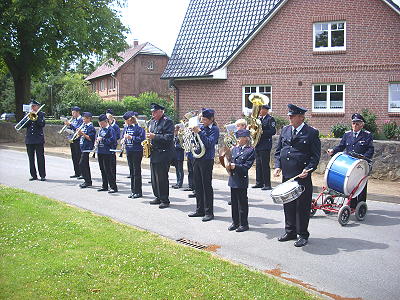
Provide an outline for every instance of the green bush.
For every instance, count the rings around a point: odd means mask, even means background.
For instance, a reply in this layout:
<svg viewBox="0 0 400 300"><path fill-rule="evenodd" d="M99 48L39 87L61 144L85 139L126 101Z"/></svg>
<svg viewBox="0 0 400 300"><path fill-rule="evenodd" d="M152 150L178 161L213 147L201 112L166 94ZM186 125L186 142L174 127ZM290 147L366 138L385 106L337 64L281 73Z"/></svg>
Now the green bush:
<svg viewBox="0 0 400 300"><path fill-rule="evenodd" d="M290 121L286 118L278 116L273 116L276 122L276 127L277 131L280 131L284 126L289 125Z"/></svg>
<svg viewBox="0 0 400 300"><path fill-rule="evenodd" d="M383 132L386 138L388 139L392 139L396 137L396 135L398 127L395 121L385 121L383 125Z"/></svg>
<svg viewBox="0 0 400 300"><path fill-rule="evenodd" d="M370 132L374 135L376 135L378 132L378 127L376 123L376 115L368 110L369 109L363 109L362 113L361 114L365 120L364 129L369 131Z"/></svg>
<svg viewBox="0 0 400 300"><path fill-rule="evenodd" d="M334 137L337 138L341 138L344 134L347 131L351 129L350 126L341 123L337 123L337 124L331 126L331 131Z"/></svg>

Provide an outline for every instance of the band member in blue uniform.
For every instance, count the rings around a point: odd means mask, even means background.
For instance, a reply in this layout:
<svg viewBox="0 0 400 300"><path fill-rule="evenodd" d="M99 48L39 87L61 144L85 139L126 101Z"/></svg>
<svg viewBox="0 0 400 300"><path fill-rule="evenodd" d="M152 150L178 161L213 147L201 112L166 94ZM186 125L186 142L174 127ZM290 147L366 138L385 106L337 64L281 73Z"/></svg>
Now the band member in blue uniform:
<svg viewBox="0 0 400 300"><path fill-rule="evenodd" d="M170 202L169 199L169 183L168 174L170 163L173 157L173 148L174 126L173 121L164 114L164 107L155 103L151 103L152 119L149 123L149 133L146 134L146 138L151 139L151 154L150 158L151 178L153 193L156 198L149 203L153 205L158 205L161 209L169 207Z"/></svg>
<svg viewBox="0 0 400 300"><path fill-rule="evenodd" d="M299 184L304 186L305 190L297 199L288 203L284 204L285 222L285 234L277 239L282 242L292 240L297 240L294 244L297 247L305 246L308 242L309 234L308 230L313 188L311 176L311 172L317 168L320 159L321 151L321 144L318 130L304 123L306 109L297 106L292 104L288 105L289 111L290 125L284 127L279 138L275 154L275 165L274 176L279 176L282 172L282 181L284 182L297 175L301 174L297 180Z"/></svg>
<svg viewBox="0 0 400 300"><path fill-rule="evenodd" d="M75 174L70 176L70 178L77 178L81 176L81 171L79 167L79 163L81 155L80 144L80 139L75 139L71 144L70 142L71 155L73 163L74 171ZM70 129L74 132L69 137L69 139L71 139L77 129L82 125L83 121L82 117L80 114L80 108L77 106L75 106L71 108L71 112L73 119L71 122L67 121L64 122L68 127Z"/></svg>
<svg viewBox="0 0 400 300"><path fill-rule="evenodd" d="M108 119L108 121L110 125L114 130L115 136L116 136L116 140L111 149L116 150L118 144L118 140L119 140L121 136L121 132L119 127L118 124L113 116L113 110L111 109L107 109L106 111L106 115ZM116 181L116 165L117 163L116 158L116 154L114 151L113 154L111 157L111 159L112 173Z"/></svg>
<svg viewBox="0 0 400 300"><path fill-rule="evenodd" d="M215 113L213 109L204 109L202 112L202 116L201 121L203 125L194 127L192 132L198 133L205 148L205 154L199 158L194 155L194 178L196 190L196 212L189 214L189 217L202 217L203 222L211 221L214 217L213 208L213 198L212 175L215 153L215 146L218 142L219 136L219 129L214 120L214 115Z"/></svg>
<svg viewBox="0 0 400 300"><path fill-rule="evenodd" d="M122 116L125 120L126 125L122 134L123 138L121 141L123 141L125 145L125 150L127 158L131 176L131 193L127 198L138 198L142 197L142 186L141 163L143 155L143 147L141 142L145 140L145 130L141 127L139 125L136 118L138 114L132 111L128 111Z"/></svg>
<svg viewBox="0 0 400 300"><path fill-rule="evenodd" d="M102 178L102 188L97 191L107 191L111 193L115 193L118 191L117 187L113 173L112 166L112 155L116 154L110 151L115 144L116 139L116 135L113 128L109 125L106 114L99 115L99 124L101 128L98 134L96 141L98 144L98 160ZM110 187L110 190L108 191L108 186Z"/></svg>
<svg viewBox="0 0 400 300"><path fill-rule="evenodd" d="M270 177L271 172L270 167L270 157L272 145L272 136L276 134L276 124L275 120L272 116L268 114L270 107L269 105L263 105L260 111L260 116L259 118L262 124L262 134L258 143L255 147L256 159L256 185L253 186L253 188L260 188L263 190L271 190L271 181Z"/></svg>
<svg viewBox="0 0 400 300"><path fill-rule="evenodd" d="M248 207L249 209L247 191L249 180L248 175L248 171L254 163L255 157L255 153L254 148L250 146L250 131L246 129L241 129L236 132L236 138L238 139L238 143L232 150L232 160L230 164L227 168L230 172L228 183L231 189L231 207L233 223L228 228L229 231L243 232L249 229L248 222Z"/></svg>
<svg viewBox="0 0 400 300"><path fill-rule="evenodd" d="M30 181L38 179L35 164L35 152L38 166L38 170L41 181L45 181L46 173L45 168L44 145L45 142L44 137L43 129L45 125L45 116L44 112L40 111L37 114L37 120L35 121L29 120L24 126L24 128L27 128L25 140L26 147L29 160L30 172L31 178L29 179ZM40 103L32 99L30 103L32 112L37 112L40 106Z"/></svg>
<svg viewBox="0 0 400 300"><path fill-rule="evenodd" d="M175 185L172 185L172 188L176 189L181 188L183 183L184 177L183 163L184 159L184 150L181 145L180 142L178 135L179 131L180 128L178 124L176 126L175 124L174 139L174 146L175 154L172 163L175 167L176 171L176 175L177 181Z"/></svg>
<svg viewBox="0 0 400 300"><path fill-rule="evenodd" d="M83 112L83 126L78 133L80 137L79 142L80 142L81 156L79 163L80 171L81 169L81 174L85 182L79 185L82 188L86 188L92 186L92 182L89 161L89 153L94 147L94 143L96 135L96 131L92 123L92 114L89 112Z"/></svg>
<svg viewBox="0 0 400 300"><path fill-rule="evenodd" d="M344 151L349 154L354 153L359 154L366 157L367 159L371 160L373 156L374 152L373 137L371 133L363 129L365 121L363 117L359 113L355 113L351 116L352 122L352 130L345 133L342 138L340 144L333 149L328 149L327 153L331 156L339 152L343 152ZM366 202L367 198L367 183L364 188L360 194L356 197L351 199L350 206L352 208L356 208L357 204L362 201Z"/></svg>

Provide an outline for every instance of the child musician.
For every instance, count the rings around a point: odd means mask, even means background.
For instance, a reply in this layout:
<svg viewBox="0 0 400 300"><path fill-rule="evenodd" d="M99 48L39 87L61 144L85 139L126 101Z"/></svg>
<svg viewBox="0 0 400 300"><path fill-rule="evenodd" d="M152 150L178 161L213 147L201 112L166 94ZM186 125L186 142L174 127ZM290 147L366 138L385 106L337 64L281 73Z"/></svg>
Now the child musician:
<svg viewBox="0 0 400 300"><path fill-rule="evenodd" d="M94 144L96 133L96 131L92 123L92 114L89 112L83 112L83 121L84 125L78 133L80 136L80 149L82 153L80 158L79 165L81 172L81 174L84 179L84 183L80 184L80 188L86 188L92 186L91 174L90 170L89 161L89 157L90 151L94 148Z"/></svg>

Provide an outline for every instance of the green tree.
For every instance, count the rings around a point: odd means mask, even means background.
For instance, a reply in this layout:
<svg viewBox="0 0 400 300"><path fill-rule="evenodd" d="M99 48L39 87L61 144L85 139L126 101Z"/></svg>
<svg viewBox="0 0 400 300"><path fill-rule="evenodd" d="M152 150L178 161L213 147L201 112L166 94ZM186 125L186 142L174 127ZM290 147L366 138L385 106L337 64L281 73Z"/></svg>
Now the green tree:
<svg viewBox="0 0 400 300"><path fill-rule="evenodd" d="M0 5L0 56L4 61L13 78L15 93L15 102L17 118L22 118L22 104L28 102L31 91L31 81L32 75L38 75L50 65L68 61L73 61L78 58L95 54L103 57L119 59L117 53L123 50L127 47L124 36L128 29L122 25L115 7L120 6L126 1L122 0L77 0L73 1L55 0L1 0Z"/></svg>

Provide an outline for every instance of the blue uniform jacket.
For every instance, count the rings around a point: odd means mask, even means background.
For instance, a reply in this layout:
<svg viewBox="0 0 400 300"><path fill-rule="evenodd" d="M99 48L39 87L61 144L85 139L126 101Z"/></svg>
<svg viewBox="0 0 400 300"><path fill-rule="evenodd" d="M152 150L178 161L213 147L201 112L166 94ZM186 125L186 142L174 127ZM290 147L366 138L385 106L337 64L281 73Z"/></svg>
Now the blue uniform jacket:
<svg viewBox="0 0 400 300"><path fill-rule="evenodd" d="M82 127L81 131L90 137L90 140L88 140L83 136L80 137L80 147L81 151L86 150L92 150L94 147L94 143L96 135L96 131L92 123L91 122L87 124L86 124Z"/></svg>
<svg viewBox="0 0 400 300"><path fill-rule="evenodd" d="M121 136L121 132L119 127L116 121L112 121L114 122L110 125L114 130L115 136L116 138L115 143L114 143L112 148L110 149L115 149L117 148L118 140L119 140Z"/></svg>
<svg viewBox="0 0 400 300"><path fill-rule="evenodd" d="M44 144L45 142L44 137L43 128L45 125L45 115L43 112L39 111L37 120L33 121L29 120L26 125L22 128L27 128L25 140L25 144Z"/></svg>
<svg viewBox="0 0 400 300"><path fill-rule="evenodd" d="M333 149L334 154L344 151L348 153L353 152L363 155L370 159L372 159L374 153L373 138L372 134L368 131L364 130L361 130L355 139L353 135L353 131L347 131L343 136L339 145Z"/></svg>
<svg viewBox="0 0 400 300"><path fill-rule="evenodd" d="M116 135L114 129L110 126L106 127L108 128L101 128L99 132L98 136L104 138L99 142L98 147L98 153L101 154L111 154L114 153L109 150L113 148L114 143L115 145L116 139Z"/></svg>
<svg viewBox="0 0 400 300"><path fill-rule="evenodd" d="M219 136L219 128L214 124L210 127L202 125L200 128L202 130L198 133L204 145L206 150L204 156L198 159L214 159L215 155L215 146L218 142Z"/></svg>
<svg viewBox="0 0 400 300"><path fill-rule="evenodd" d="M235 165L235 167L232 171L232 173L229 177L228 184L231 188L247 188L249 181L248 175L248 171L252 166L254 162L255 158L255 151L253 147L245 146L243 150L242 147L236 146L232 150L232 161Z"/></svg>
<svg viewBox="0 0 400 300"><path fill-rule="evenodd" d="M183 148L181 147L179 138L176 136L175 135L174 140L175 152L176 154L174 159L178 161L183 161L184 159L184 155L185 153Z"/></svg>
<svg viewBox="0 0 400 300"><path fill-rule="evenodd" d="M258 143L255 148L255 150L271 150L272 146L272 136L276 134L276 123L274 118L268 114L261 120L262 126L262 134Z"/></svg>
<svg viewBox="0 0 400 300"><path fill-rule="evenodd" d="M155 138L151 140L152 148L150 159L150 163L159 163L163 162L168 163L173 159L174 151L173 152L174 144L173 146L174 129L174 125L173 121L169 118L164 115L157 121L153 119L149 122L149 132L153 133L155 134Z"/></svg>
<svg viewBox="0 0 400 300"><path fill-rule="evenodd" d="M77 128L78 128L82 125L83 121L83 120L82 116L77 117L79 118L74 118L71 122L71 124L67 127L70 129L74 131L75 132ZM74 133L73 133L67 138L71 139L73 137Z"/></svg>
<svg viewBox="0 0 400 300"><path fill-rule="evenodd" d="M133 124L135 125L129 125L124 128L122 136L126 134L130 135L133 139L125 139L125 151L128 152L141 152L143 151L143 147L141 143L141 142L145 140L146 136L145 135L145 130L137 124Z"/></svg>
<svg viewBox="0 0 400 300"><path fill-rule="evenodd" d="M310 169L314 170L317 168L321 154L321 144L318 130L306 124L305 123L300 132L292 139L292 126L290 125L283 128L278 142L275 154L275 168L282 168L282 173L284 178L291 178L301 173L305 169Z"/></svg>

